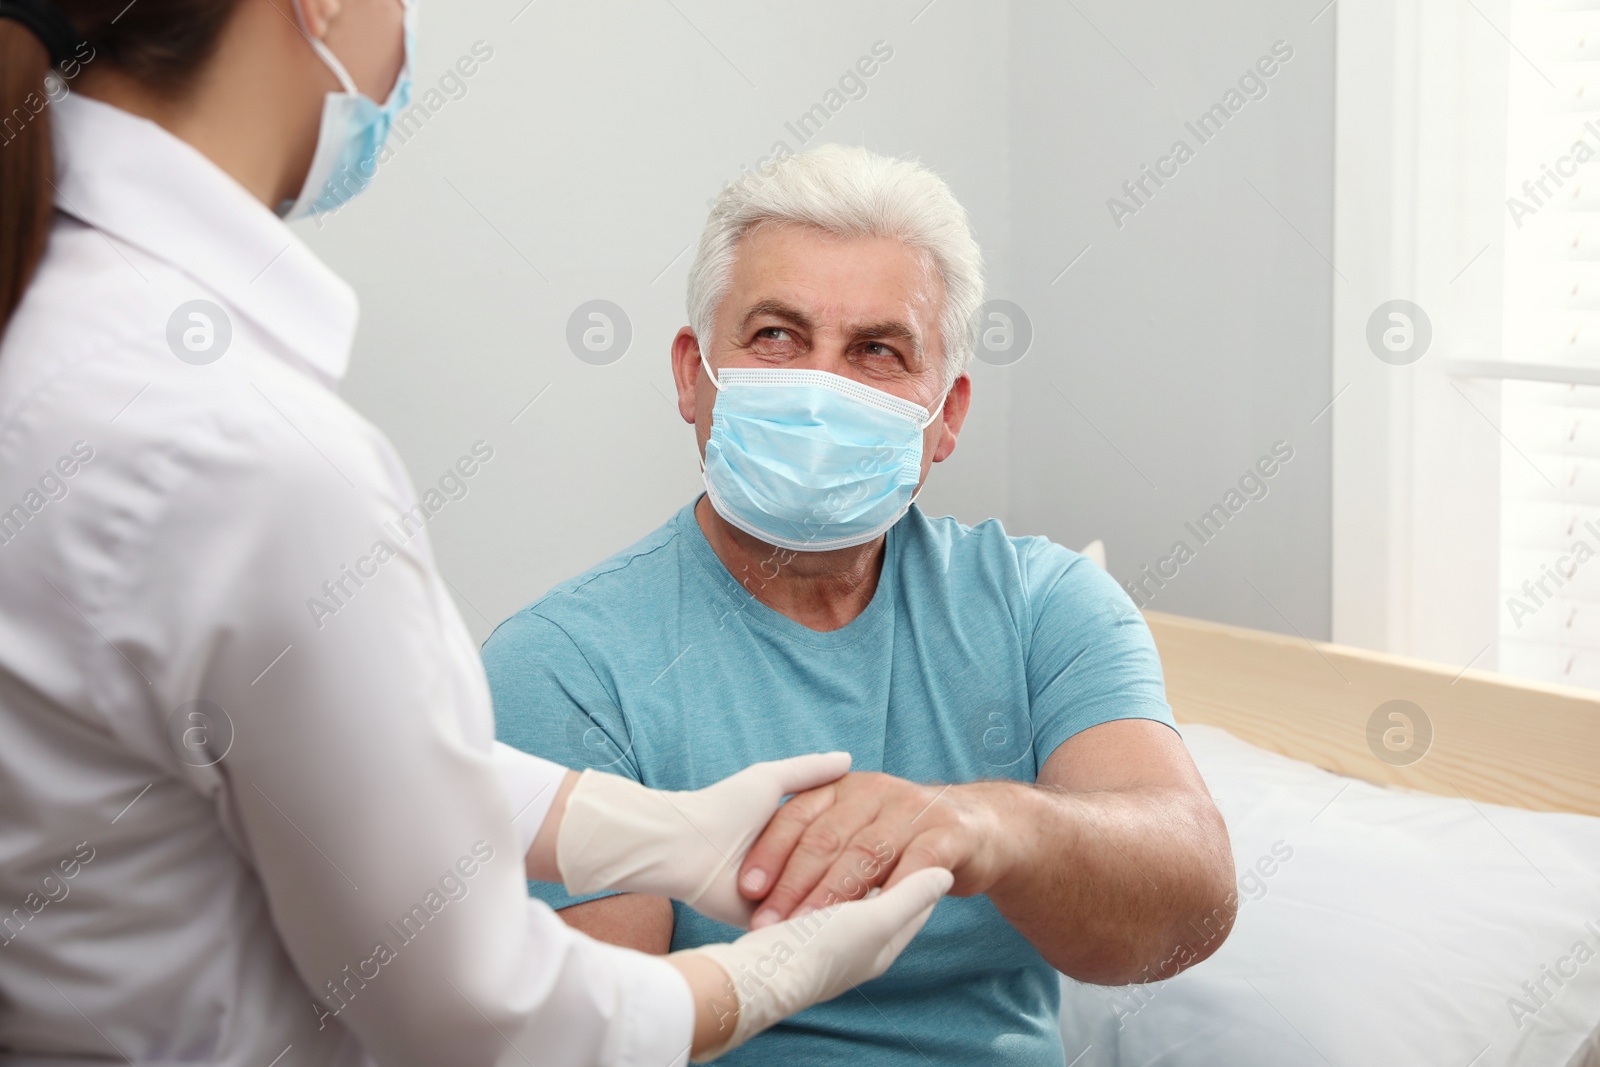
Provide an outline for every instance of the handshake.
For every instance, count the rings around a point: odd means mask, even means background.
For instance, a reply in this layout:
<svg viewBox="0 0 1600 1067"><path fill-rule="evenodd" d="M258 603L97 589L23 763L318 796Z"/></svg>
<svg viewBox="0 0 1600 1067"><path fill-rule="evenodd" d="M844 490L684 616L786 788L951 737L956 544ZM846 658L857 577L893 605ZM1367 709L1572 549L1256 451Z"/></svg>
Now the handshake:
<svg viewBox="0 0 1600 1067"><path fill-rule="evenodd" d="M734 941L674 953L670 958L687 977L708 973L719 986L716 1044L695 1056L697 1062L715 1058L786 1017L882 974L921 928L955 879L945 867L905 859L903 830L873 837L874 817L857 814L851 840L820 822L835 807L883 814L886 805L841 804L839 780L849 770L850 754L839 752L755 764L705 789L676 792L653 790L627 779L594 771L583 772L565 799L555 843L555 867L570 894L617 890L672 897L723 923L754 930ZM801 842L815 825L827 847ZM869 899L855 900L886 880L889 886ZM804 794L785 806L784 796ZM704 970L708 961L723 973Z"/></svg>

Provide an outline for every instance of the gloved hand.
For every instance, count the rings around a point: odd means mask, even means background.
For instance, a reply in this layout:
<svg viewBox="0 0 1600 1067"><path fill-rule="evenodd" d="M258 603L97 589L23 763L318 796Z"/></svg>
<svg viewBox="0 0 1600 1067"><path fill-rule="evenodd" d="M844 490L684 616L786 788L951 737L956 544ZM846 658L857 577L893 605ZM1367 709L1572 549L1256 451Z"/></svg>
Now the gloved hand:
<svg viewBox="0 0 1600 1067"><path fill-rule="evenodd" d="M944 868L924 868L905 878L895 887L862 900L837 904L748 934L731 943L708 945L671 954L671 958L698 955L716 962L729 976L725 1005L718 1001L719 1015L731 1032L724 1043L693 1057L698 1064L715 1059L783 1019L814 1004L826 1001L885 972L928 919L935 905L953 883L953 874ZM736 1009L737 1023L730 1019Z"/></svg>
<svg viewBox="0 0 1600 1067"><path fill-rule="evenodd" d="M850 755L845 751L758 763L699 791L654 790L622 777L586 769L568 798L556 841L556 863L568 892L577 895L610 889L672 897L721 922L747 929L757 903L740 897L735 880L742 860L785 796L834 781L850 769Z"/></svg>

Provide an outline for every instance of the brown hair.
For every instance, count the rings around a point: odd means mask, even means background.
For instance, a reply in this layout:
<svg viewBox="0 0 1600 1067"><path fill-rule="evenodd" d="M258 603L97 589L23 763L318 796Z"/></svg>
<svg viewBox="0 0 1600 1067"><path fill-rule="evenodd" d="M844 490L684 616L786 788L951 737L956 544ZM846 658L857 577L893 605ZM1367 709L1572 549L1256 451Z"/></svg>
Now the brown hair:
<svg viewBox="0 0 1600 1067"><path fill-rule="evenodd" d="M0 336L23 297L45 251L53 214L54 174L50 106L85 68L104 63L159 93L182 93L212 54L238 0L54 0L85 40L74 55L54 68L59 83L46 81L53 68L46 47L30 28L16 21L0 18Z"/></svg>

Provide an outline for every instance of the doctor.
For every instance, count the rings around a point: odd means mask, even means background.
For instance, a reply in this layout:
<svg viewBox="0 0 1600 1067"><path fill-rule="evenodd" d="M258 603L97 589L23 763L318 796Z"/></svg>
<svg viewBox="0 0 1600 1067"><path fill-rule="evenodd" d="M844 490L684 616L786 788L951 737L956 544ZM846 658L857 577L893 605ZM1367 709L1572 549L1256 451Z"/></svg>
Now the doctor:
<svg viewBox="0 0 1600 1067"><path fill-rule="evenodd" d="M525 892L525 877L674 896L724 921L747 924L749 908L731 882L740 860L784 795L835 779L849 764L843 753L758 765L697 793L662 793L592 771L580 776L495 744L483 668L433 561L412 488L393 447L335 395L356 326L356 298L281 221L338 206L363 187L410 83L410 8L392 0L0 0L0 783L0 1064L424 1065L609 1064L656 1067L717 1056L782 1017L884 971L950 883L948 871L930 870L879 896L662 960L598 943L574 932ZM483 456L467 453L454 468L467 477Z"/></svg>

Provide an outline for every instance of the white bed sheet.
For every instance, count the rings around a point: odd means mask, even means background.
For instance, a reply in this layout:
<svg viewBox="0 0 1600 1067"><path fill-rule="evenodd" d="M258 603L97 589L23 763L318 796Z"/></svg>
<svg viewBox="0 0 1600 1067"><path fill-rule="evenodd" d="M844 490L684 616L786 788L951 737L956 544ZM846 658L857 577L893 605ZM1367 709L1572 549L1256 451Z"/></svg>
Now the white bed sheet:
<svg viewBox="0 0 1600 1067"><path fill-rule="evenodd" d="M1211 959L1170 981L1110 989L1063 980L1062 1028L1066 1062L1073 1067L1198 1064L1234 1067L1413 1067L1590 1067L1600 1044L1600 817L1541 813L1370 785L1259 749L1217 728L1186 724L1183 734L1228 823L1239 876L1239 917L1230 937Z"/></svg>

